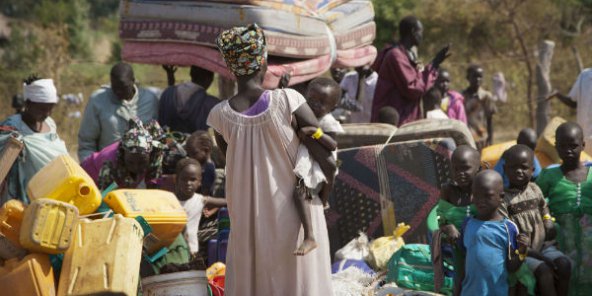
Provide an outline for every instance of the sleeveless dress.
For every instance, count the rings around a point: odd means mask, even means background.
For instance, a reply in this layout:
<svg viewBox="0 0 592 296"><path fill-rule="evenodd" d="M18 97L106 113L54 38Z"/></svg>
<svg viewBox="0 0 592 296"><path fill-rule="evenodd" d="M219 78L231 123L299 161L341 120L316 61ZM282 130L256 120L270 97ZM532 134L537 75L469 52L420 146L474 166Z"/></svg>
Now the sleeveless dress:
<svg viewBox="0 0 592 296"><path fill-rule="evenodd" d="M226 157L226 193L232 229L230 235L227 254L226 295L237 296L282 295L286 296L325 295L332 295L329 244L327 230L322 203L318 197L310 202L313 229L319 246L304 257L293 256L293 252L302 240L303 233L292 196L296 183L294 169L299 141L291 125L292 113L305 103L305 99L293 89L271 91L268 109L258 115L250 116L242 114L232 109L227 101L222 102L213 108L208 119L208 124L223 136L228 145Z"/></svg>

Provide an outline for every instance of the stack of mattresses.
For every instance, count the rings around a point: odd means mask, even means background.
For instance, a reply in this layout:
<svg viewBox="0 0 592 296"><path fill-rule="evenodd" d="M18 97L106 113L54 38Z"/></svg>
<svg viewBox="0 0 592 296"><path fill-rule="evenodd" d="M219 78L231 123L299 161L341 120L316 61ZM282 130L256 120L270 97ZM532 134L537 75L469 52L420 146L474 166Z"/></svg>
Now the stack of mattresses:
<svg viewBox="0 0 592 296"><path fill-rule="evenodd" d="M433 138L402 142L353 148L337 151L340 165L333 193L329 200L330 208L326 214L330 237L332 253L357 236L360 231L364 232L371 238L376 238L386 234L392 234L397 223L405 222L412 227L404 236L406 242L425 243L427 231L426 218L439 198L440 188L450 180L450 157L456 146L455 141L450 138Z"/></svg>
<svg viewBox="0 0 592 296"><path fill-rule="evenodd" d="M274 87L283 73L291 73L291 84L299 83L321 75L331 67L354 67L372 63L376 56L376 50L371 44L375 37L376 26L373 21L374 13L372 4L370 0L312 1L273 0L261 1L234 0L224 1L169 1L147 0L121 0L120 36L123 41L122 56L125 61L154 64L170 64L183 66L196 65L221 74L229 78L234 78L227 70L215 46L215 39L222 30L235 26L257 22L265 31L269 54L269 69L265 84L270 87Z"/></svg>

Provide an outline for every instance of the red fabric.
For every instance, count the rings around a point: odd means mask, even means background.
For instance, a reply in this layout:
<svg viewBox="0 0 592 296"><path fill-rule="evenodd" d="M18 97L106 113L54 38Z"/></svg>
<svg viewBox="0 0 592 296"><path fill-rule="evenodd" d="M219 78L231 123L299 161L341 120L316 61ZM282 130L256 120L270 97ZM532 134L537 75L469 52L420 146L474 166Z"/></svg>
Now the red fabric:
<svg viewBox="0 0 592 296"><path fill-rule="evenodd" d="M403 46L396 46L389 50L385 50L380 53L384 55L383 60L379 67L379 75L373 102L371 121L375 123L378 119L378 113L380 109L386 106L394 107L398 111L400 119L399 125L421 119L420 105L420 100L423 95L434 83L437 76L437 72L430 63L422 72L418 70L415 64L411 62Z"/></svg>
<svg viewBox="0 0 592 296"><path fill-rule="evenodd" d="M223 276L218 276L213 279L214 280L209 280L208 283L213 295L216 296L224 296L225 277Z"/></svg>

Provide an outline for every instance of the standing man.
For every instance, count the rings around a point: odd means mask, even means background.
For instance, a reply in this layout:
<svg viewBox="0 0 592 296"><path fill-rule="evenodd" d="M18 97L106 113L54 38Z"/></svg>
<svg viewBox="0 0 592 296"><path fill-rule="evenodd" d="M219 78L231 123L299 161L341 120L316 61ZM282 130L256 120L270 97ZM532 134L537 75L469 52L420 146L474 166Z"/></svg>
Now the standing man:
<svg viewBox="0 0 592 296"><path fill-rule="evenodd" d="M583 130L585 143L585 151L588 155L592 155L592 67L582 70L567 96L561 94L556 91L548 98L557 97L561 101L568 106L572 108L577 108L577 121Z"/></svg>
<svg viewBox="0 0 592 296"><path fill-rule="evenodd" d="M373 102L376 85L378 78L378 74L369 66L361 66L346 74L340 84L340 85L344 92L343 105L353 106L350 118L352 123L366 123L370 122Z"/></svg>
<svg viewBox="0 0 592 296"><path fill-rule="evenodd" d="M145 123L157 119L158 111L158 97L150 91L136 86L134 73L132 67L126 63L118 63L112 67L110 74L111 86L103 88L92 94L84 113L78 136L79 147L78 156L81 162L90 155L119 140L127 129L129 120L136 117Z"/></svg>
<svg viewBox="0 0 592 296"><path fill-rule="evenodd" d="M423 38L423 27L420 21L414 16L407 16L400 21L399 26L400 41L393 46L385 49L378 55L374 70L378 72L378 80L373 102L371 121L377 122L380 109L386 106L394 107L400 115L400 125L420 119L422 115L420 107L421 98L426 91L433 85L437 75L437 70L442 62L448 57L449 46L445 47L438 52L430 64L424 67L420 64L415 49L420 44Z"/></svg>
<svg viewBox="0 0 592 296"><path fill-rule="evenodd" d="M462 94L465 99L465 109L467 116L468 126L472 133L478 149L480 150L487 146L491 145L493 141L493 126L492 117L497 112L497 108L492 93L486 90L481 87L484 74L483 68L478 65L471 65L467 70L467 74L466 78L469 83L468 88L464 90Z"/></svg>
<svg viewBox="0 0 592 296"><path fill-rule="evenodd" d="M211 109L219 102L219 99L209 95L207 91L213 81L214 75L212 72L195 66L191 66L190 71L191 81L174 86L168 87L161 96L158 119L161 126L170 128L171 130L190 134L198 130L207 130L208 128L206 121Z"/></svg>

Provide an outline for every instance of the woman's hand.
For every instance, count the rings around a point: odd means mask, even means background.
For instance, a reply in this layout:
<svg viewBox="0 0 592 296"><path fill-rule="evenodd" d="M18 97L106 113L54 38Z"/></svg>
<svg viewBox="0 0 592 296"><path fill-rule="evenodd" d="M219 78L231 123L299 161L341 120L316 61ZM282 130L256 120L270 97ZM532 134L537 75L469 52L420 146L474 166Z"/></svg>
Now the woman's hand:
<svg viewBox="0 0 592 296"><path fill-rule="evenodd" d="M530 245L530 239L528 235L524 233L520 233L517 237L518 249L518 251L522 254L526 253L527 250Z"/></svg>
<svg viewBox="0 0 592 296"><path fill-rule="evenodd" d="M555 239L557 235L557 233L556 229L552 220L544 220L544 226L546 233L546 235L545 240L549 241Z"/></svg>

